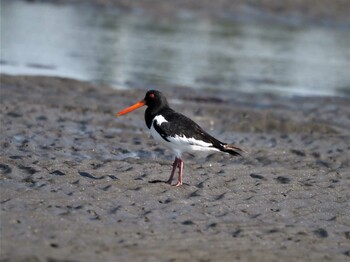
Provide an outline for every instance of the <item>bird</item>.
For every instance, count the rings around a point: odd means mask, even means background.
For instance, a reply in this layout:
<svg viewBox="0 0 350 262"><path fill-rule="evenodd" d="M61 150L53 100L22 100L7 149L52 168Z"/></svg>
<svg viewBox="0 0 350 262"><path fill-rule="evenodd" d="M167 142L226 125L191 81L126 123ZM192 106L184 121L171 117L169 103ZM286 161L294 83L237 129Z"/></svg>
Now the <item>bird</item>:
<svg viewBox="0 0 350 262"><path fill-rule="evenodd" d="M171 108L165 96L162 92L155 90L150 90L146 92L144 99L138 102L133 105L122 110L115 115L118 117L127 114L143 106L147 106L145 113L145 122L153 138L157 141L171 149L174 154L175 159L172 165L172 170L169 179L165 182L171 185L176 170L178 167L178 179L175 185L177 187L183 185L183 169L184 163L182 159L182 153L194 153L199 151L210 152L222 152L230 154L234 156L241 156L245 151L237 146L221 142L221 141L215 138L202 129L199 125L189 118L182 114L177 112Z"/></svg>

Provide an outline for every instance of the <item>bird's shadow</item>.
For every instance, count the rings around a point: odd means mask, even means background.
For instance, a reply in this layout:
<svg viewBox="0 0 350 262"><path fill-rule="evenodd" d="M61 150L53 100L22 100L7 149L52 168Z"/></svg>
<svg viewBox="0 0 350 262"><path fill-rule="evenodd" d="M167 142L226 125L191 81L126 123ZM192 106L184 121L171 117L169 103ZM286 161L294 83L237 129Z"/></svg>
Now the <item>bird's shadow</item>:
<svg viewBox="0 0 350 262"><path fill-rule="evenodd" d="M152 181L148 181L148 183L167 183L167 181L161 180L150 180Z"/></svg>

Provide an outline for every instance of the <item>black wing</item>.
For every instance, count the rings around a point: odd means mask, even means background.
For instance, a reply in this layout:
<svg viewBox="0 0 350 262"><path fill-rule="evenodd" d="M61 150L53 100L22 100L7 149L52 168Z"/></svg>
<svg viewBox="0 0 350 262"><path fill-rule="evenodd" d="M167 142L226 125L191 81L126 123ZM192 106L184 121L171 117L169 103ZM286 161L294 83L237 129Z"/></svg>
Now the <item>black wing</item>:
<svg viewBox="0 0 350 262"><path fill-rule="evenodd" d="M221 149L224 144L204 131L199 125L192 120L185 116L170 109L167 109L160 113L168 122L162 122L160 126L155 120L153 124L156 131L167 141L169 141L168 137L175 137L176 135L180 136L184 136L188 138L193 138L207 143L211 143L215 147Z"/></svg>

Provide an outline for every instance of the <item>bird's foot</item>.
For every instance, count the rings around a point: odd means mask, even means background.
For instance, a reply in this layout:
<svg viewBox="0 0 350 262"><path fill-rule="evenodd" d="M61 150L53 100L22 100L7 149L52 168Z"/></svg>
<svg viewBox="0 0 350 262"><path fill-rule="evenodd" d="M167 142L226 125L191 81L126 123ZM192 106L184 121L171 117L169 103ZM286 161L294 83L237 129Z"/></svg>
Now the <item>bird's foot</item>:
<svg viewBox="0 0 350 262"><path fill-rule="evenodd" d="M183 185L182 181L179 181L173 186L178 187Z"/></svg>

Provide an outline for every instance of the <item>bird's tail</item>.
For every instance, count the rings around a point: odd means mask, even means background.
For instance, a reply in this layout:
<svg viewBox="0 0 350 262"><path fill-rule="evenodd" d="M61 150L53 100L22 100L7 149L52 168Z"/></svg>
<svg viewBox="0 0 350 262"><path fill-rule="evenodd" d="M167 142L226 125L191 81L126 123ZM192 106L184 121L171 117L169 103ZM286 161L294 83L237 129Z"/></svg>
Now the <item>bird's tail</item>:
<svg viewBox="0 0 350 262"><path fill-rule="evenodd" d="M234 145L226 144L222 144L220 150L222 151L230 154L236 156L242 156L245 152L246 154L246 151Z"/></svg>

